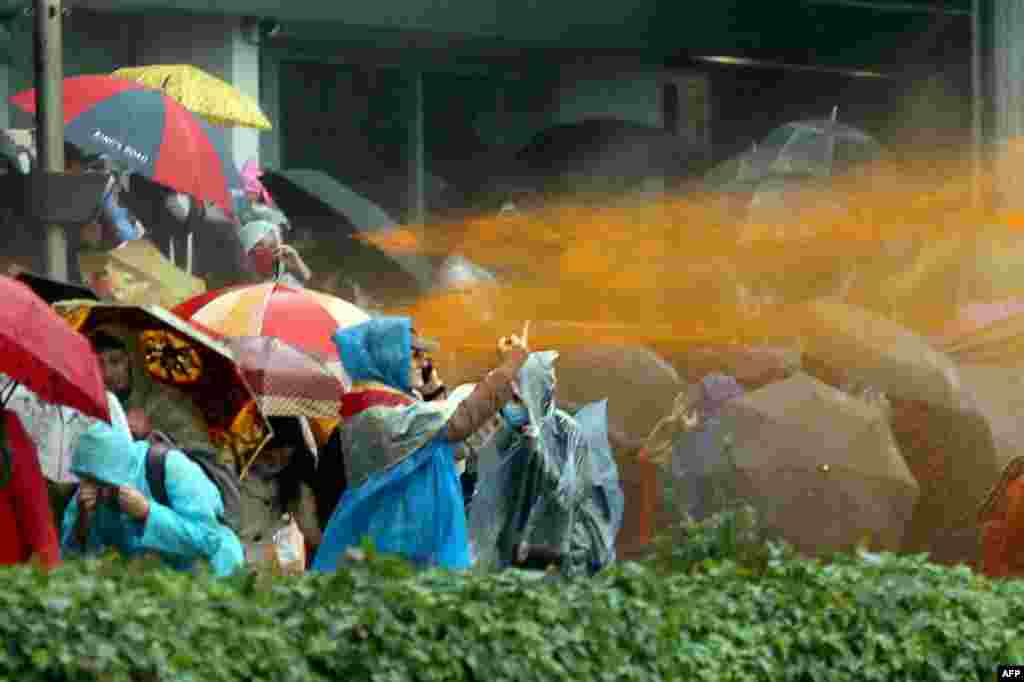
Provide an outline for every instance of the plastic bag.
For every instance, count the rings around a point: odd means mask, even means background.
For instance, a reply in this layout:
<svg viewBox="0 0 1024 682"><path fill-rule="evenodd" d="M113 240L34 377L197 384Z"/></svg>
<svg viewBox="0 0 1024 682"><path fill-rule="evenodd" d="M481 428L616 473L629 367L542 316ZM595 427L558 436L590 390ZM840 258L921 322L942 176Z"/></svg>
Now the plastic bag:
<svg viewBox="0 0 1024 682"><path fill-rule="evenodd" d="M607 526L604 530L605 549L612 561L615 556L615 542L623 522L625 506L625 497L621 484L618 467L608 438L608 422L607 399L584 407L576 413L575 419L587 443L586 476L590 486L589 493L599 512L606 517Z"/></svg>
<svg viewBox="0 0 1024 682"><path fill-rule="evenodd" d="M285 575L299 575L305 573L306 561L305 539L295 521L286 515L283 526L274 532L270 541L246 545L247 563L262 567L268 567L275 573Z"/></svg>

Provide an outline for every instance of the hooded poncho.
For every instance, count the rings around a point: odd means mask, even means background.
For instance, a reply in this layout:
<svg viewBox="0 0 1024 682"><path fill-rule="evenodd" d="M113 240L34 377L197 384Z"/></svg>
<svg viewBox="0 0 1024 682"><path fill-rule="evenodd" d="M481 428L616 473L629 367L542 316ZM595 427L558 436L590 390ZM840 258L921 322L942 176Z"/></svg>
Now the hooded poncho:
<svg viewBox="0 0 1024 682"><path fill-rule="evenodd" d="M520 393L526 412L505 408L506 425L480 454L478 492L472 505L470 523L472 540L482 566L501 568L512 563L520 544L544 546L557 551L563 558L563 572L568 575L590 575L615 559L614 544L623 519L624 497L619 481L617 466L608 441L606 400L585 406L574 417L554 406L556 352L532 353L519 374Z"/></svg>
<svg viewBox="0 0 1024 682"><path fill-rule="evenodd" d="M412 349L412 330L409 318L380 317L337 332L334 338L343 366L355 385L342 406L346 420L341 433L349 484L326 528L323 542L313 562L314 570L335 571L347 548L359 545L368 536L379 551L400 555L418 565L463 569L470 565L463 496L454 460L454 446L447 441L446 425L458 405L456 400L425 403L413 397L409 380Z"/></svg>
<svg viewBox="0 0 1024 682"><path fill-rule="evenodd" d="M219 490L206 476L198 465L179 451L169 451L165 459L167 493L172 506L165 506L155 501L147 481L145 464L149 446L146 441L133 441L130 436L103 423L96 423L79 438L71 468L75 476L93 478L102 485L135 488L149 500L149 515L144 522L137 521L119 509L114 502L102 502L97 505L84 546L79 545L76 536L79 513L77 492L65 513L61 545L66 551L96 553L112 547L129 557L155 553L172 567L182 570L191 569L199 559L208 560L215 575L222 576L232 573L244 563L244 552L236 535L219 521L224 509Z"/></svg>

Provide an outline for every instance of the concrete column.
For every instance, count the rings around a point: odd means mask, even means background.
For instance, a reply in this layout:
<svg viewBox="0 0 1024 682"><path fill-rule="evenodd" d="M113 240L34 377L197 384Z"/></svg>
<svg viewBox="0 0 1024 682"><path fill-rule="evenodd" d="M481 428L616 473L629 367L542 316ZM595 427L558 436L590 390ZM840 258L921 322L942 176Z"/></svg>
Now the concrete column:
<svg viewBox="0 0 1024 682"><path fill-rule="evenodd" d="M992 69L995 106L994 127L996 146L995 160L997 177L996 200L1010 208L1022 206L1021 189L1024 182L1020 176L1024 166L1024 146L1021 142L1024 131L1024 0L993 0L991 28L993 39Z"/></svg>
<svg viewBox="0 0 1024 682"><path fill-rule="evenodd" d="M12 91L11 82L11 65L4 63L0 63L0 100L0 128L11 128L11 106L8 99L11 95L16 94Z"/></svg>
<svg viewBox="0 0 1024 682"><path fill-rule="evenodd" d="M274 126L272 130L262 132L260 136L260 154L261 162L265 167L276 168L281 168L281 145L283 123L280 117L281 107L280 80L281 64L277 56L264 51L260 56L260 81L259 86L261 107Z"/></svg>
<svg viewBox="0 0 1024 682"><path fill-rule="evenodd" d="M408 214L407 221L417 225L423 225L427 214L425 198L426 166L424 87L424 80L422 72L413 73L410 84L408 159L409 187Z"/></svg>
<svg viewBox="0 0 1024 682"><path fill-rule="evenodd" d="M244 93L260 101L260 49L253 39L251 33L243 30L241 19L237 17L190 16L161 16L159 20L149 22L138 44L137 63L141 65L158 64L191 64L227 81ZM225 131L235 165L240 167L247 159L260 159L260 142L259 131L246 128L230 128Z"/></svg>
<svg viewBox="0 0 1024 682"><path fill-rule="evenodd" d="M257 102L261 102L260 81L261 72L260 65L260 48L245 36L238 20L232 20L225 47L224 64L225 79ZM249 128L234 127L229 130L229 139L236 166L241 167L249 158L260 161L260 131Z"/></svg>

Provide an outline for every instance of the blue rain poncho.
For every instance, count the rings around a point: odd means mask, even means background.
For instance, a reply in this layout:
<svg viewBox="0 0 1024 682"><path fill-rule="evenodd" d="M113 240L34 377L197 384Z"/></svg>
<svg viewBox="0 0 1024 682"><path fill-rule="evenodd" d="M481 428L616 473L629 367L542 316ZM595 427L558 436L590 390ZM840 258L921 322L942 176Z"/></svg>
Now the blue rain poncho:
<svg viewBox="0 0 1024 682"><path fill-rule="evenodd" d="M374 405L348 418L340 431L350 487L345 491L328 524L313 564L314 571L334 571L344 559L345 551L369 538L378 551L400 555L418 566L435 566L463 570L471 565L462 490L455 464L454 445L448 441L446 425L457 407L457 400L424 402L414 398L409 383L412 335L409 318L380 317L337 332L333 338L343 365L355 386L402 393L406 398L404 405Z"/></svg>
<svg viewBox="0 0 1024 682"><path fill-rule="evenodd" d="M555 407L554 398L556 352L533 353L520 371L519 382L522 405L503 408L504 425L479 454L479 490L470 511L470 531L479 564L485 568L503 568L512 564L520 545L545 546L561 554L563 573L569 576L591 575L615 559L614 544L623 519L624 497L619 480L618 469L608 441L607 401L588 404L573 416Z"/></svg>
<svg viewBox="0 0 1024 682"><path fill-rule="evenodd" d="M93 478L105 485L133 487L149 500L149 514L145 522L139 522L120 510L115 501L98 503L83 547L79 545L76 530L79 518L78 493L66 510L63 522L62 547L65 553L98 554L111 547L129 557L154 553L171 567L181 570L191 570L199 559L206 559L217 576L229 575L244 564L244 551L236 534L218 521L224 510L220 491L206 476L198 465L178 450L170 450L165 459L167 492L171 507L157 503L148 484L145 465L149 444L144 441L132 441L131 436L102 423L92 425L80 438L72 460L72 471L76 476Z"/></svg>

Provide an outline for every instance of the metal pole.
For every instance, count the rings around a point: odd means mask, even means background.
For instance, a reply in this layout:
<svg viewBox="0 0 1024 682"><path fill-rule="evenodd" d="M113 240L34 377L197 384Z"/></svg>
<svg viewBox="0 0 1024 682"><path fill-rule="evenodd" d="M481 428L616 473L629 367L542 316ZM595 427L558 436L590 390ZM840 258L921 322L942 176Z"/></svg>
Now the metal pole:
<svg viewBox="0 0 1024 682"><path fill-rule="evenodd" d="M39 170L45 173L63 173L65 169L64 146L64 117L62 97L63 67L62 26L62 11L61 0L34 0L35 28L35 73L37 140L39 161ZM68 255L67 238L64 228L58 225L47 225L45 229L47 272L51 278L66 281L68 277Z"/></svg>

